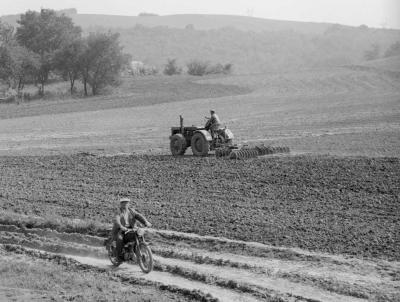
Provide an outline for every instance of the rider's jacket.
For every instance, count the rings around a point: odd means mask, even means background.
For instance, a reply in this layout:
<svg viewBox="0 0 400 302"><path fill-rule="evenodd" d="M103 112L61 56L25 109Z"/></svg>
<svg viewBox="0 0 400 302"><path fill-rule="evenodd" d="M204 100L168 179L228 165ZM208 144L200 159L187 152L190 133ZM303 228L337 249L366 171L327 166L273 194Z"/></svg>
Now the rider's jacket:
<svg viewBox="0 0 400 302"><path fill-rule="evenodd" d="M146 219L143 215L136 211L132 209L129 209L125 211L120 211L115 217L114 221L114 225L113 229L116 230L116 229L120 230L122 226L125 227L134 227L137 219L140 222L145 225L148 223Z"/></svg>
<svg viewBox="0 0 400 302"><path fill-rule="evenodd" d="M217 114L213 113L211 116L211 117L207 122L206 127L209 126L210 130L216 130L220 129L221 125L221 122Z"/></svg>

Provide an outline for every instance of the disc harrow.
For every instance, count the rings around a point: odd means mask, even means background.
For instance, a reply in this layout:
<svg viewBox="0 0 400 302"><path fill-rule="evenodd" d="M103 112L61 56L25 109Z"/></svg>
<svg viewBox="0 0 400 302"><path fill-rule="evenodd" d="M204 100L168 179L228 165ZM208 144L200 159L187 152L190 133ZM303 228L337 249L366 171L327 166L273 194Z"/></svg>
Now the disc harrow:
<svg viewBox="0 0 400 302"><path fill-rule="evenodd" d="M239 159L245 159L254 158L260 156L273 154L284 153L289 153L290 151L289 147L283 146L273 146L257 145L259 146L251 147L245 146L240 149L218 148L215 153L216 157L220 158Z"/></svg>
<svg viewBox="0 0 400 302"><path fill-rule="evenodd" d="M247 148L245 149L235 150L231 152L230 156L228 157L231 159L243 159L254 158L258 156L259 155L258 151L254 148Z"/></svg>
<svg viewBox="0 0 400 302"><path fill-rule="evenodd" d="M230 155L232 151L232 149L228 148L219 148L217 149L216 149L215 153L216 157L220 158L221 157L226 157Z"/></svg>
<svg viewBox="0 0 400 302"><path fill-rule="evenodd" d="M254 148L258 150L259 155L264 155L282 153L289 153L290 151L289 147L283 146L268 146L260 145L262 146L257 146Z"/></svg>

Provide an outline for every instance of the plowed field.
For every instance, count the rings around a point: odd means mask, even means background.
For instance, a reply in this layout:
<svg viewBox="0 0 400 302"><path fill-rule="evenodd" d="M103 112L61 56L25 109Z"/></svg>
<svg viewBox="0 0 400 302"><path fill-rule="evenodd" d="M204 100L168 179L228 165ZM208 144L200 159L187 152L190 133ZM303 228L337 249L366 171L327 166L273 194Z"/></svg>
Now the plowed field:
<svg viewBox="0 0 400 302"><path fill-rule="evenodd" d="M72 156L27 157L1 157L0 162L0 208L27 214L33 214L45 217L53 215L109 222L117 207L116 200L119 195L128 195L138 199L137 209L147 215L157 228L219 236L236 239L336 253L400 260L400 250L398 233L400 222L400 160L396 158L382 158L376 159L297 156L291 157L265 157L242 161L219 160L215 158L195 158L191 156L176 158L169 156L126 156L104 157L76 155Z"/></svg>

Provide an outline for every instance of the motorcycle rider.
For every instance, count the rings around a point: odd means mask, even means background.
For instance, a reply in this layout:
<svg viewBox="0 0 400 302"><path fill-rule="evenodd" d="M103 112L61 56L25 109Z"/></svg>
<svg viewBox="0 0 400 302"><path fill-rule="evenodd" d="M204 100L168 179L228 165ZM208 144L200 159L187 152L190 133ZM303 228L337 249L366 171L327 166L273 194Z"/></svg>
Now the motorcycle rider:
<svg viewBox="0 0 400 302"><path fill-rule="evenodd" d="M212 109L211 111L210 109L210 114L211 116L206 123L205 128L206 130L210 130L212 136L213 138L216 132L217 131L221 129L221 122L218 116L215 112L216 111Z"/></svg>
<svg viewBox="0 0 400 302"><path fill-rule="evenodd" d="M151 227L152 225L144 216L130 207L131 200L128 198L120 198L120 204L119 213L115 216L114 223L112 231L113 236L113 240L116 240L116 249L119 257L122 261L123 254L121 256L123 247L126 242L124 234L128 229L135 227L136 221L137 220L147 227Z"/></svg>

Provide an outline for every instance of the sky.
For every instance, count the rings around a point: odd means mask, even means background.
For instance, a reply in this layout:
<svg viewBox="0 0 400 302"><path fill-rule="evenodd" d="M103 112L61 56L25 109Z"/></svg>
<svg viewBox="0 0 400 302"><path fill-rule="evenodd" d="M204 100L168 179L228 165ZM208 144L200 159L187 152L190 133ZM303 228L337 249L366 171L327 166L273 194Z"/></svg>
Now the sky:
<svg viewBox="0 0 400 302"><path fill-rule="evenodd" d="M162 15L177 14L219 14L240 15L271 19L337 23L356 26L364 24L370 27L400 28L400 0L230 0L114 0L110 1L102 0L0 0L0 15L17 14L30 10L40 10L40 8L62 9L67 8L76 8L79 13L92 14L137 15L142 12L155 13Z"/></svg>

